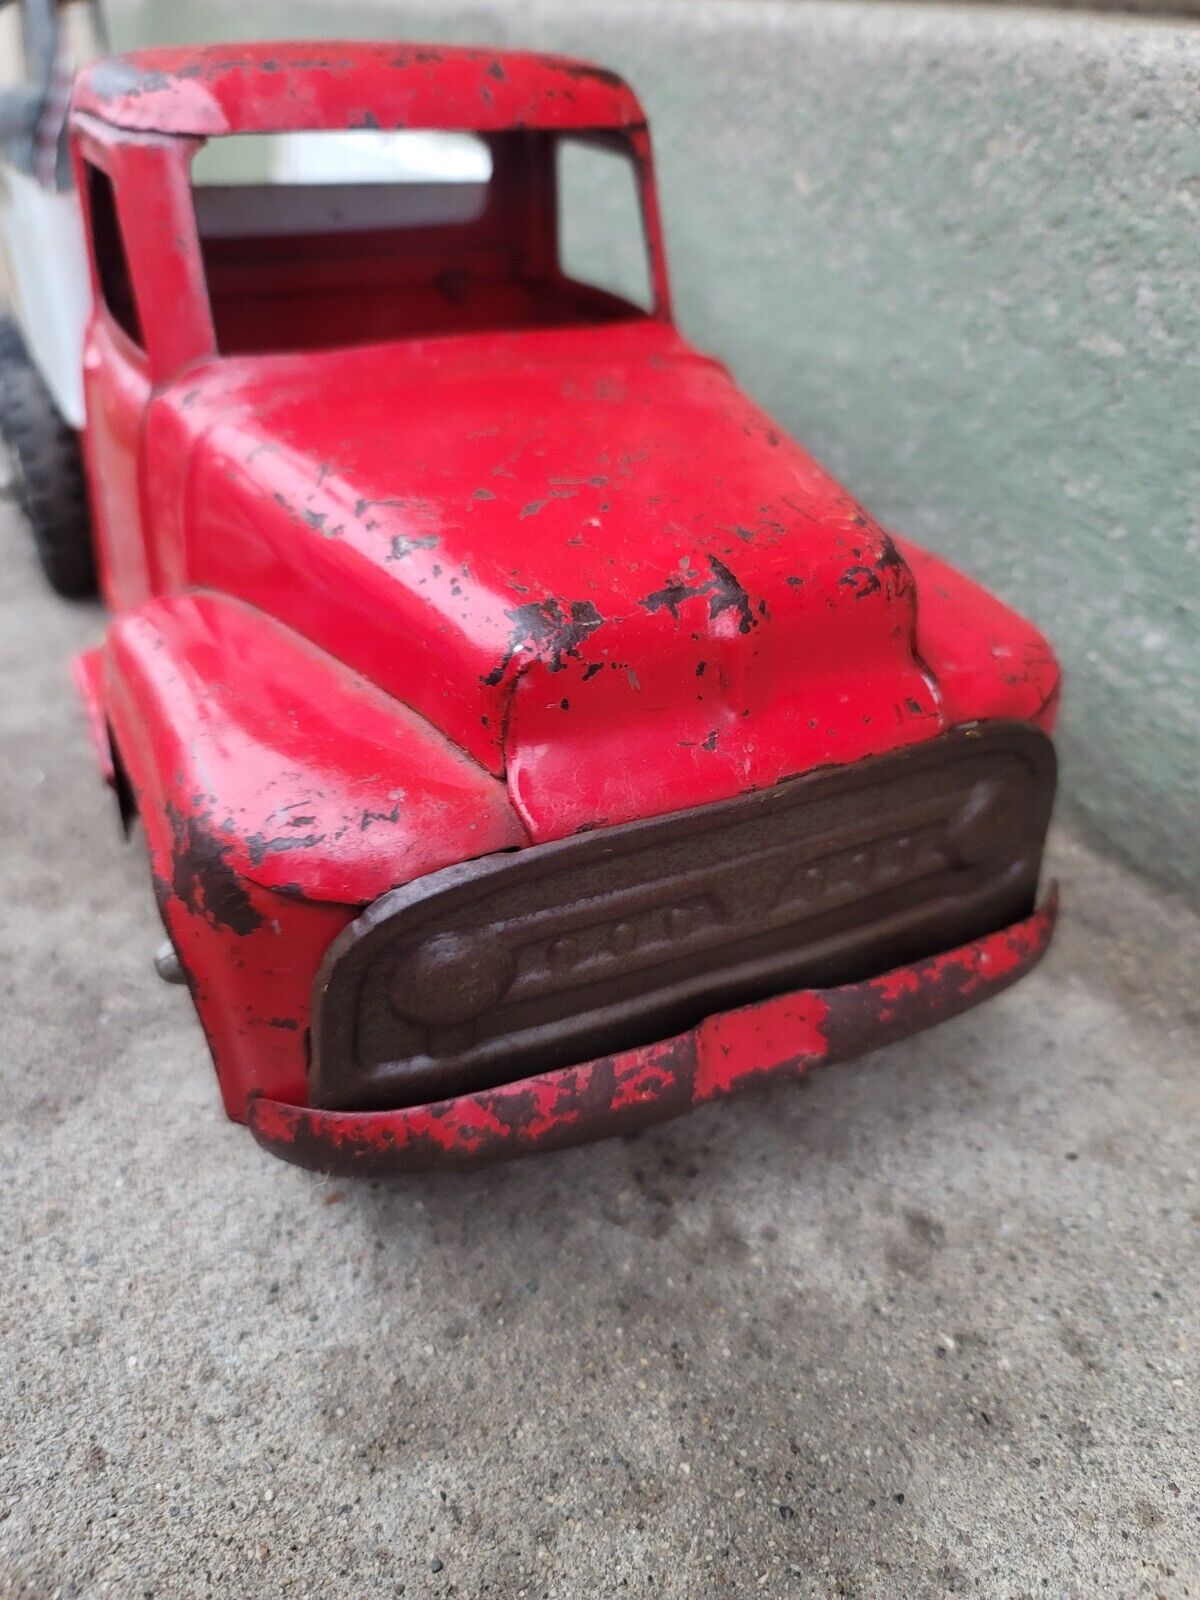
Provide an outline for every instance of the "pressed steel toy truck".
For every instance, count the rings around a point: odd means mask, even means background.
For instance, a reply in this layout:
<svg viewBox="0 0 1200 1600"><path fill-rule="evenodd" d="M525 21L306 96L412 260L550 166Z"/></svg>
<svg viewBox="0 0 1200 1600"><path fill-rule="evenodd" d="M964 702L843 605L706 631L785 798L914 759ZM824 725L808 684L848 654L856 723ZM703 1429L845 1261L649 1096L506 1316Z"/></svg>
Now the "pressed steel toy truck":
<svg viewBox="0 0 1200 1600"><path fill-rule="evenodd" d="M78 669L103 772L144 826L162 915L209 1039L227 1111L282 1157L327 1170L376 1171L447 1165L600 1137L904 1035L977 1003L1033 966L1053 932L1054 896L1036 897L1053 791L1057 667L1044 638L945 562L889 535L673 326L647 126L635 95L612 73L558 58L397 45L303 43L145 52L100 62L77 79L69 128L93 285L83 353L91 539L112 625ZM470 143L469 171L354 185L307 167L300 182L198 185L191 166L207 140L308 130L439 134ZM638 196L647 289L643 306L568 269L561 245L565 151L615 159Z"/></svg>

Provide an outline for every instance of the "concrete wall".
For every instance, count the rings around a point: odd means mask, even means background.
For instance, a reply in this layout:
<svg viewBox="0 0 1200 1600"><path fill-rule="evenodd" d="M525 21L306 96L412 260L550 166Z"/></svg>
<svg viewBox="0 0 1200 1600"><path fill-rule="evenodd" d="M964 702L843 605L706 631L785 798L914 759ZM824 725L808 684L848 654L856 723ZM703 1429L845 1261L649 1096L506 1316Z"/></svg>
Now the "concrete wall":
<svg viewBox="0 0 1200 1600"><path fill-rule="evenodd" d="M336 10L337 31L547 46L593 55L625 72L646 100L655 129L679 313L688 333L729 361L744 383L890 524L946 553L1031 614L1056 640L1069 674L1062 742L1066 804L1106 845L1161 881L1200 891L1200 31L1191 25L1008 10L726 0L453 0L440 4L345 3ZM328 31L330 7L304 3L237 9L221 0L187 8L154 3L116 9L118 39Z"/></svg>

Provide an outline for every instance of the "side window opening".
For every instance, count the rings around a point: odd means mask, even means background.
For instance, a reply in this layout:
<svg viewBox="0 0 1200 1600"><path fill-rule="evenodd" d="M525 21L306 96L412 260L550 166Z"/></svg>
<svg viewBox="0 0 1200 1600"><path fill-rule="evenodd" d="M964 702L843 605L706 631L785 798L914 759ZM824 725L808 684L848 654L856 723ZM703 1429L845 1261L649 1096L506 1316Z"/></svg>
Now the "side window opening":
<svg viewBox="0 0 1200 1600"><path fill-rule="evenodd" d="M113 320L140 350L145 347L130 274L128 260L118 218L112 181L106 172L89 162L86 167L93 250L102 300Z"/></svg>
<svg viewBox="0 0 1200 1600"><path fill-rule="evenodd" d="M559 139L557 169L558 201L558 241L560 269L569 279L617 298L640 312L652 311L654 300L639 189L633 162L628 150L601 136L567 137Z"/></svg>

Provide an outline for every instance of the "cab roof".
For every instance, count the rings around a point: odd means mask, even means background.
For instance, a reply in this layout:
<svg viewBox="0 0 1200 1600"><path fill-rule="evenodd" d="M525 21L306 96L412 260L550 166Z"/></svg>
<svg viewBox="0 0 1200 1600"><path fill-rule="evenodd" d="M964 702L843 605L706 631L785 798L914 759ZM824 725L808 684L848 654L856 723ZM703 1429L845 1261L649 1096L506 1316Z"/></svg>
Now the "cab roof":
<svg viewBox="0 0 1200 1600"><path fill-rule="evenodd" d="M640 126L645 118L636 96L617 75L586 62L542 54L391 42L296 41L290 42L155 48L109 57L86 68L75 82L73 107L124 130L204 137L227 134L346 128L416 128L488 132L518 129L618 129Z"/></svg>

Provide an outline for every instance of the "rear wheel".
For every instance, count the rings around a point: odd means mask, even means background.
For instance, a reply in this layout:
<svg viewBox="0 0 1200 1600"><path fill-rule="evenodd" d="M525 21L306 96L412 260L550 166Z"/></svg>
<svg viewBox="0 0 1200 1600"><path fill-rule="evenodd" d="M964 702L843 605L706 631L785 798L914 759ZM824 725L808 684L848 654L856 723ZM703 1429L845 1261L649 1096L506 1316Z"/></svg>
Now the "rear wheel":
<svg viewBox="0 0 1200 1600"><path fill-rule="evenodd" d="M51 586L61 595L73 598L94 595L96 583L87 500L78 435L60 415L42 379L30 361L21 334L10 318L0 318L0 434L10 456L14 495L29 524L39 562Z"/></svg>

